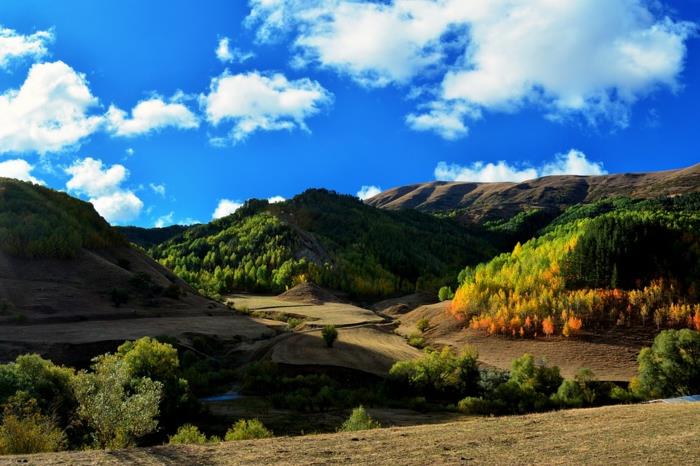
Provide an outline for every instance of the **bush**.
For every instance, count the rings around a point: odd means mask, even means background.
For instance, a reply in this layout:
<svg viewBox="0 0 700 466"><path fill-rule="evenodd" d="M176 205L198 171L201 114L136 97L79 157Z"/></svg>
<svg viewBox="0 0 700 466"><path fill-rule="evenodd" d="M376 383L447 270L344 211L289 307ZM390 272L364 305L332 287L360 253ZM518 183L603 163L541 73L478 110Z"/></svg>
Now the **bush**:
<svg viewBox="0 0 700 466"><path fill-rule="evenodd" d="M203 444L207 443L207 438L196 426L189 424L185 424L178 429L176 434L169 437L169 444Z"/></svg>
<svg viewBox="0 0 700 466"><path fill-rule="evenodd" d="M419 334L411 334L408 338L408 344L416 348L421 349L425 348L426 344L426 342L423 336Z"/></svg>
<svg viewBox="0 0 700 466"><path fill-rule="evenodd" d="M592 406L596 398L596 392L594 386L595 377L592 371L584 368L579 370L573 380L564 380L553 397L553 401L563 406L570 407L575 407Z"/></svg>
<svg viewBox="0 0 700 466"><path fill-rule="evenodd" d="M429 319L425 318L421 318L423 319L418 320L416 324L416 328L419 332L423 333L430 327L430 323Z"/></svg>
<svg viewBox="0 0 700 466"><path fill-rule="evenodd" d="M655 338L651 348L643 348L638 357L639 366L637 379L631 386L637 396L644 398L657 398L683 396L700 393L700 332L688 329L668 330L660 332Z"/></svg>
<svg viewBox="0 0 700 466"><path fill-rule="evenodd" d="M446 286L444 286L439 289L438 296L440 302L442 302L446 300L449 300L454 298L454 293L451 288L452 287Z"/></svg>
<svg viewBox="0 0 700 466"><path fill-rule="evenodd" d="M380 423L371 418L362 405L353 410L349 418L340 426L340 431L344 432L348 432L373 429L379 428L381 427Z"/></svg>
<svg viewBox="0 0 700 466"><path fill-rule="evenodd" d="M481 397L466 397L459 402L457 408L459 411L465 414L479 415L483 415L490 414L494 411L494 407L492 402Z"/></svg>
<svg viewBox="0 0 700 466"><path fill-rule="evenodd" d="M57 427L54 421L47 416L41 414L36 401L28 396L25 392L20 392L9 400L5 405L2 424L0 424L0 454L23 454L60 451L66 447L66 437L63 431Z"/></svg>
<svg viewBox="0 0 700 466"><path fill-rule="evenodd" d="M479 380L480 376L477 364L477 352L468 350L459 356L454 354L446 347L440 352L435 351L427 352L422 358L408 361L401 361L394 364L390 371L388 382L391 389L397 394L404 396L423 396L429 399L434 399L446 401L457 401L465 396L477 394L479 390Z"/></svg>
<svg viewBox="0 0 700 466"><path fill-rule="evenodd" d="M292 330L304 323L304 319L296 318L292 317L287 320L287 326L289 330Z"/></svg>
<svg viewBox="0 0 700 466"><path fill-rule="evenodd" d="M241 419L226 432L225 441L247 440L254 439L267 438L272 437L272 433L264 426L262 422L257 419L246 420Z"/></svg>
<svg viewBox="0 0 700 466"><path fill-rule="evenodd" d="M334 325L325 325L322 330L322 337L327 347L331 348L338 336L338 332Z"/></svg>

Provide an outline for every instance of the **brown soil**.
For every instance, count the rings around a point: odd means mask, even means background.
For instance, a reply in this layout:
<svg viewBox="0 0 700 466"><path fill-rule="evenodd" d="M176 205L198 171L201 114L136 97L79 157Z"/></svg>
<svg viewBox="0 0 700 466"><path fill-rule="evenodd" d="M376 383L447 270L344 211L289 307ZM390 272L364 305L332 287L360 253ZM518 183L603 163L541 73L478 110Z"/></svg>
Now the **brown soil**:
<svg viewBox="0 0 700 466"><path fill-rule="evenodd" d="M403 335L417 334L416 323L423 318L427 318L431 324L424 336L429 345L438 347L447 346L460 350L470 344L478 350L480 362L486 365L508 370L513 360L527 353L546 360L550 364L559 366L564 377L572 377L582 366L591 369L600 380L628 381L636 374L637 366L636 358L641 348L650 344L653 339L653 331L636 329L614 329L608 332L586 333L574 338L557 337L530 339L489 336L480 331L465 329L463 325L448 313L449 301L432 305L424 306L399 317L401 325L396 331Z"/></svg>
<svg viewBox="0 0 700 466"><path fill-rule="evenodd" d="M496 418L467 418L463 421L444 424L388 428L369 431L231 442L199 446L183 445L112 451L89 451L0 457L0 464L28 464L115 465L128 464L163 465L304 464L403 464L407 465L460 464L597 464L604 465L665 464L697 464L700 455L700 403L681 405L654 404L560 411L541 414Z"/></svg>
<svg viewBox="0 0 700 466"><path fill-rule="evenodd" d="M333 303L342 302L340 298L334 294L312 283L302 283L288 290L277 297L280 300L298 303L313 304L321 304L329 302Z"/></svg>
<svg viewBox="0 0 700 466"><path fill-rule="evenodd" d="M371 309L384 315L391 316L395 316L409 312L418 307L424 305L435 303L436 299L434 295L426 293L416 293L396 298L387 299L376 303L371 306Z"/></svg>

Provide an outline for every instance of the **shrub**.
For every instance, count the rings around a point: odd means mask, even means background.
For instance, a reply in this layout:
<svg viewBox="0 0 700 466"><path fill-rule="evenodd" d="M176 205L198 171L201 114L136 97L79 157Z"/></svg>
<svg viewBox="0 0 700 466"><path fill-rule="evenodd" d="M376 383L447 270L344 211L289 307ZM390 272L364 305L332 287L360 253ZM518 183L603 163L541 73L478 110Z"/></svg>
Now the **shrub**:
<svg viewBox="0 0 700 466"><path fill-rule="evenodd" d="M129 295L127 291L117 288L113 288L110 293L110 299L115 307L119 307L123 304L127 303L129 299Z"/></svg>
<svg viewBox="0 0 700 466"><path fill-rule="evenodd" d="M700 393L700 332L688 329L680 330L666 330L659 333L656 337L651 347L642 349L638 357L639 366L637 381L631 385L636 395L645 398L657 398L689 395Z"/></svg>
<svg viewBox="0 0 700 466"><path fill-rule="evenodd" d="M207 443L207 437L195 426L190 424L186 424L177 429L177 433L169 437L169 444L203 444Z"/></svg>
<svg viewBox="0 0 700 466"><path fill-rule="evenodd" d="M424 396L429 399L450 400L458 400L467 395L477 394L479 388L478 384L480 375L478 369L476 352L468 350L459 356L454 354L446 347L440 352L427 352L422 358L408 361L401 361L394 364L390 371L388 383L397 394L404 395Z"/></svg>
<svg viewBox="0 0 700 466"><path fill-rule="evenodd" d="M287 326L289 330L292 330L304 323L304 319L296 318L292 317L287 320Z"/></svg>
<svg viewBox="0 0 700 466"><path fill-rule="evenodd" d="M489 414L493 412L494 408L492 402L481 397L466 397L459 402L457 408L459 411L465 414L482 415Z"/></svg>
<svg viewBox="0 0 700 466"><path fill-rule="evenodd" d="M438 296L440 302L447 300L453 299L454 297L454 293L451 288L452 287L446 286L444 286L439 289Z"/></svg>
<svg viewBox="0 0 700 466"><path fill-rule="evenodd" d="M19 394L11 398L5 406L2 424L0 424L0 454L23 454L59 451L66 447L66 437L63 431L57 427L52 419L41 414L35 400L29 397L26 393L20 392Z"/></svg>
<svg viewBox="0 0 700 466"><path fill-rule="evenodd" d="M338 336L338 332L334 325L327 325L323 327L323 328L321 333L324 341L327 347L331 348Z"/></svg>
<svg viewBox="0 0 700 466"><path fill-rule="evenodd" d="M373 429L379 428L381 427L380 423L371 418L362 405L353 410L349 418L340 426L340 431L344 432L348 432Z"/></svg>
<svg viewBox="0 0 700 466"><path fill-rule="evenodd" d="M409 345L419 349L422 349L427 345L423 336L419 334L411 334L408 338L408 343Z"/></svg>
<svg viewBox="0 0 700 466"><path fill-rule="evenodd" d="M262 422L257 419L246 420L242 419L234 424L225 434L225 441L247 440L254 439L267 438L272 437L272 433L264 426Z"/></svg>
<svg viewBox="0 0 700 466"><path fill-rule="evenodd" d="M569 407L573 407L592 406L596 398L596 392L593 386L595 377L592 371L584 368L579 370L573 380L564 380L553 397L553 401L561 405Z"/></svg>
<svg viewBox="0 0 700 466"><path fill-rule="evenodd" d="M423 333L430 327L430 323L429 319L425 318L421 318L423 319L418 320L416 324L416 328L419 332Z"/></svg>

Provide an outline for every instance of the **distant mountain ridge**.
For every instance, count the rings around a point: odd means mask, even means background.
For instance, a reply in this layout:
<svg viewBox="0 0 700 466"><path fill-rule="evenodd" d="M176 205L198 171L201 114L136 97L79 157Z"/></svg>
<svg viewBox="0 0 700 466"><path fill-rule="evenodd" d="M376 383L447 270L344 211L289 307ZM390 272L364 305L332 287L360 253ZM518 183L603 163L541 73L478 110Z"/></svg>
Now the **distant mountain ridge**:
<svg viewBox="0 0 700 466"><path fill-rule="evenodd" d="M505 219L530 209L541 209L559 211L576 204L592 202L606 197L623 196L634 198L649 198L670 196L700 191L700 163L687 168L647 173L630 173L595 176L575 176L571 175L549 176L517 183L511 182L480 183L474 182L446 182L438 181L395 187L366 200L367 205L389 210L415 209L426 212L436 212L455 211L459 219L466 222Z"/></svg>

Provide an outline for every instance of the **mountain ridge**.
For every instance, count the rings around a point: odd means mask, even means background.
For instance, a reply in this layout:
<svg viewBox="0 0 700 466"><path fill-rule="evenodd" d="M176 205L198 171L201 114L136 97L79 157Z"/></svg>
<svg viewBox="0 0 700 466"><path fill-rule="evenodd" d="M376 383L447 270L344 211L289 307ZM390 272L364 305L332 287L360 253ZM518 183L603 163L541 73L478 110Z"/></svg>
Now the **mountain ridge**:
<svg viewBox="0 0 700 466"><path fill-rule="evenodd" d="M635 198L648 198L677 195L700 190L700 163L685 168L645 173L625 173L593 176L571 175L553 175L520 182L456 182L436 181L406 185L389 189L365 201L368 205L389 210L413 209L430 213L453 211L461 222L479 222L504 219L531 209L540 209L560 211L572 205L591 202L607 197L624 196Z"/></svg>

